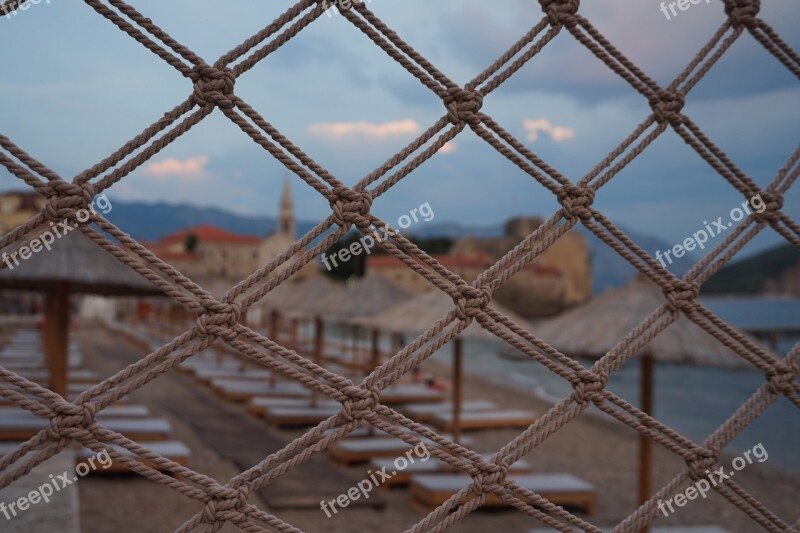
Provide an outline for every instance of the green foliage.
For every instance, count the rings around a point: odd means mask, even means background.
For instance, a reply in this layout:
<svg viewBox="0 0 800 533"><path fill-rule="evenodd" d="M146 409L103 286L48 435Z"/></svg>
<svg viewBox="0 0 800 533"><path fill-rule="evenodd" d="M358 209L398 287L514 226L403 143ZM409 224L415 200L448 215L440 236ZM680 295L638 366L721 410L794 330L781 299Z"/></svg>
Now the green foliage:
<svg viewBox="0 0 800 533"><path fill-rule="evenodd" d="M199 240L197 236L193 233L189 233L186 238L184 244L184 248L186 252L190 253L194 253L197 247Z"/></svg>
<svg viewBox="0 0 800 533"><path fill-rule="evenodd" d="M343 263L338 260L336 268L329 259L329 263L332 268L329 272L323 264L323 272L336 280L344 281L354 276L359 277L365 275L365 264L368 254L363 253ZM416 238L412 236L408 239L425 252L429 254L445 254L449 252L455 242L449 237ZM362 234L357 231L352 231L335 243L324 252L326 256L335 256L342 248L348 248L352 243L362 239ZM389 253L377 244L373 247L370 255L385 255Z"/></svg>
<svg viewBox="0 0 800 533"><path fill-rule="evenodd" d="M787 268L800 261L800 252L790 245L784 245L765 251L753 257L726 266L709 279L702 287L702 292L706 294L752 294L759 293L767 280L777 277Z"/></svg>

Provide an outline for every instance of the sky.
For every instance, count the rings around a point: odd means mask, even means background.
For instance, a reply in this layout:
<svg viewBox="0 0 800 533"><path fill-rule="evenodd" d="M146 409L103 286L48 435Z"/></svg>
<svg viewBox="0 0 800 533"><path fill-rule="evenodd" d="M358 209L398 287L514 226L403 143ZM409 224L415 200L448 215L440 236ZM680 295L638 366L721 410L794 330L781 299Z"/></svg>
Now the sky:
<svg viewBox="0 0 800 533"><path fill-rule="evenodd" d="M118 148L191 94L191 82L82 2L44 0L11 17L0 18L0 132L64 177L72 178ZM441 101L341 15L321 17L239 79L235 92L298 146L347 185L352 185L399 151L446 113ZM651 112L645 99L564 31L485 101L483 109L540 157L574 182L580 180ZM800 138L800 82L746 32L688 96L684 112L755 181L764 188L785 164ZM218 111L109 190L110 198L214 206L249 215L276 215L281 184L289 172ZM498 224L515 215L549 216L559 208L552 194L466 128L453 142L374 203L373 212L389 222L428 201L438 222L455 221L470 225ZM594 205L621 226L677 243L742 203L743 197L670 130L599 192ZM370 0L367 6L454 82L464 84L481 72L543 17L537 0ZM656 0L584 0L580 11L618 48L663 87L670 83L725 20L720 0L699 3L667 19ZM276 0L130 0L131 5L210 63L261 29L292 4ZM798 0L763 1L761 16L796 50L800 49ZM318 222L330 213L326 200L296 176L291 178L298 219ZM800 186L786 197L785 213L800 220ZM26 185L0 167L0 190L21 189ZM768 229L747 249L753 251L782 242Z"/></svg>

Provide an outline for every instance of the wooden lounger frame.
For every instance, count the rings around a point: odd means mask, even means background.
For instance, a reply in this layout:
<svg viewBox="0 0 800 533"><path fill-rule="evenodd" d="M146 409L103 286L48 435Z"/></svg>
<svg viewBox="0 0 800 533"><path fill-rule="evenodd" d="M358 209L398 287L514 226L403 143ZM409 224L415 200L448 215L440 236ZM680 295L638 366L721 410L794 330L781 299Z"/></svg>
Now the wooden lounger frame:
<svg viewBox="0 0 800 533"><path fill-rule="evenodd" d="M556 505L580 509L589 515L594 513L597 493L593 490L571 492L557 491L552 492L544 491L537 491L538 494ZM446 490L440 491L427 489L412 483L410 487L411 505L426 514L431 512L452 497L456 493ZM483 507L501 507L509 505L493 493L488 493ZM472 492L462 504L467 502L476 497ZM521 494L515 494L518 498L525 499ZM533 505L533 501L528 503Z"/></svg>

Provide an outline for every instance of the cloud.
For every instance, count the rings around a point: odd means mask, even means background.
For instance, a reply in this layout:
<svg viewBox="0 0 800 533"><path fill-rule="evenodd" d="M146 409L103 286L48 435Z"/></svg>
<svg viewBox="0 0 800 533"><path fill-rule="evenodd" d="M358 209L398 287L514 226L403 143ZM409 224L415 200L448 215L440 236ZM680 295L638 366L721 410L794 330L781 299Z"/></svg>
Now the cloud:
<svg viewBox="0 0 800 533"><path fill-rule="evenodd" d="M445 155L454 153L458 150L458 146L452 141L447 141L437 152Z"/></svg>
<svg viewBox="0 0 800 533"><path fill-rule="evenodd" d="M345 122L317 123L311 124L308 128L308 132L313 135L338 140L352 136L360 136L381 139L391 136L409 135L419 132L421 129L418 123L414 120L410 119L394 121L380 123L372 123L363 121L359 122Z"/></svg>
<svg viewBox="0 0 800 533"><path fill-rule="evenodd" d="M183 160L174 158L170 158L148 164L143 170L143 174L147 176L161 177L206 178L208 174L205 168L208 162L208 157L204 156L197 156Z"/></svg>
<svg viewBox="0 0 800 533"><path fill-rule="evenodd" d="M560 142L574 138L575 132L572 128L561 126L555 126L548 119L527 119L523 121L523 127L528 133L527 137L529 141L536 142L539 138L539 133L545 133L556 142Z"/></svg>

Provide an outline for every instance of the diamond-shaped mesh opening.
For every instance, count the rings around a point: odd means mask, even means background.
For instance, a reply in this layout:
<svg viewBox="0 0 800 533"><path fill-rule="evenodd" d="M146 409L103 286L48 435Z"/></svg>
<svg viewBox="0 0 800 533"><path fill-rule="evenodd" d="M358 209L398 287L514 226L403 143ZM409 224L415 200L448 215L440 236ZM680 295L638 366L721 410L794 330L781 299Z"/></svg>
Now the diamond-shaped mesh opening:
<svg viewBox="0 0 800 533"><path fill-rule="evenodd" d="M413 446L421 435L434 442L433 454L470 475L463 491L438 503L411 531L444 530L493 500L501 500L551 526L567 532L569 525L596 532L598 528L513 479L507 468L582 414L592 404L663 445L687 464L670 482L630 514L617 530L635 531L657 518L657 501L719 460L720 451L780 397L800 407L796 348L782 361L727 325L697 300L700 285L768 224L794 247L800 246L800 230L783 208L783 197L797 176L797 153L766 189L749 178L692 120L682 105L690 90L742 32L749 32L794 75L800 75L800 58L758 15L758 1L725 1L728 16L718 33L668 88L659 85L627 59L581 15L577 0L543 1L545 16L518 44L524 48L541 35L570 34L648 101L654 113L585 177L568 179L549 168L539 180L561 204L561 209L504 258L469 284L400 236L386 248L452 300L452 308L418 338L387 359L361 384L353 384L242 323L241 315L292 275L277 268L293 259L307 262L355 225L362 230L379 221L370 211L371 203L395 184L380 178L402 163L412 172L467 127L518 165L548 166L497 123L481 104L523 64L503 65L523 48L513 49L466 86L457 85L392 32L363 4L344 11L340 23L347 19L444 102L439 121L417 141L350 189L311 159L236 93L236 79L273 51L268 40L294 23L286 38L324 16L322 3L303 0L259 33L217 61L202 59L125 3L91 0L86 3L187 77L187 99L103 161L71 180L57 175L5 137L0 137L0 165L47 197L47 208L0 239L0 247L18 246L24 235L43 223L73 216L96 195L124 178L210 114L217 110L330 203L332 216L222 297L196 286L96 213L91 220L139 258L126 254L97 231L83 225L79 231L153 283L198 318L181 336L70 402L5 370L0 392L7 399L51 421L50 427L3 459L1 487L12 483L29 465L37 465L75 440L98 452L110 441L159 464L178 478L163 476L142 461L112 453L113 458L149 479L180 491L204 506L178 529L183 531L234 524L243 530L292 529L287 522L247 501L249 495L336 444L346 434L367 422ZM269 457L255 459L249 469L224 483L141 449L122 434L108 431L94 414L153 381L213 343L224 343L283 376L341 404L332 416ZM572 384L572 392L499 450L492 462L409 420L381 402L397 381L472 324L496 335ZM494 292L543 252L556 238L577 225L585 226L661 288L666 301L588 370L489 306ZM762 194L768 209L742 226L680 280L665 271L594 206L595 193L669 127L675 131L742 195ZM685 316L723 342L765 377L757 392L704 442L691 442L618 397L606 385L606 381L679 316ZM786 531L791 526L735 482L725 482L716 491L769 531ZM8 381L36 398L30 403L15 395ZM309 249L313 241L335 226L342 227ZM6 0L5 10L20 9L19 0Z"/></svg>

